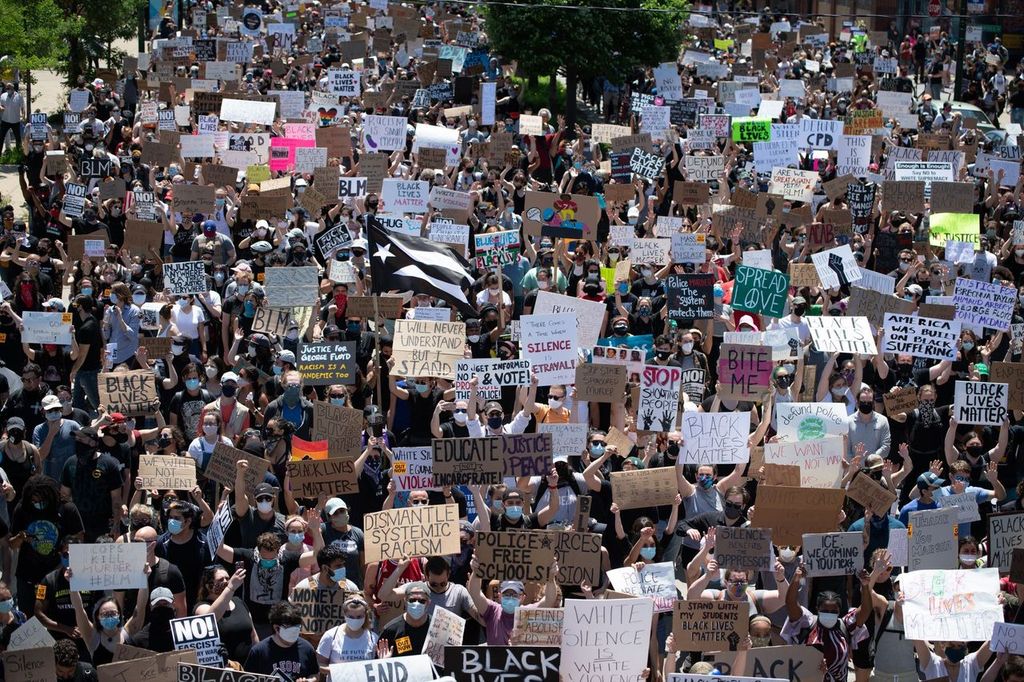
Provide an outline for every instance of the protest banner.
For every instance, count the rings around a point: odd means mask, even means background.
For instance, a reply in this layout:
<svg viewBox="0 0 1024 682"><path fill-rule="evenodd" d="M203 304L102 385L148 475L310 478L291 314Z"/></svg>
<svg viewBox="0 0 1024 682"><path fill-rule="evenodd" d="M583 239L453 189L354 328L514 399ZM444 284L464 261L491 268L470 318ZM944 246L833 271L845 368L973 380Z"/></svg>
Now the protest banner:
<svg viewBox="0 0 1024 682"><path fill-rule="evenodd" d="M334 258L335 252L339 249L351 246L352 238L346 226L341 224L323 231L314 238L314 244L317 250L325 260L330 260Z"/></svg>
<svg viewBox="0 0 1024 682"><path fill-rule="evenodd" d="M168 672L168 678L155 678L146 676L133 679L142 679L148 682L276 682L281 679L276 675L263 675L237 671L232 668L225 668L199 665L191 663L178 663L176 670L172 667ZM101 674L100 682L107 682Z"/></svg>
<svg viewBox="0 0 1024 682"><path fill-rule="evenodd" d="M759 678L749 677L727 676L720 674L716 669L713 675L702 675L675 673L671 674L666 682L783 682L782 678Z"/></svg>
<svg viewBox="0 0 1024 682"><path fill-rule="evenodd" d="M432 612L422 652L430 658L438 666L444 666L445 652L449 646L457 646L462 644L466 620L441 606L435 606Z"/></svg>
<svg viewBox="0 0 1024 682"><path fill-rule="evenodd" d="M872 356L877 353L875 341L866 317L840 316L808 316L805 321L809 329L817 350L829 353L846 353Z"/></svg>
<svg viewBox="0 0 1024 682"><path fill-rule="evenodd" d="M931 185L931 210L933 214L944 214L948 213L961 214L968 214L973 213L975 186L973 182L953 182L932 180Z"/></svg>
<svg viewBox="0 0 1024 682"><path fill-rule="evenodd" d="M36 616L32 616L10 634L7 651L13 651L43 647L52 647L55 641L47 629Z"/></svg>
<svg viewBox="0 0 1024 682"><path fill-rule="evenodd" d="M266 299L271 308L290 308L314 305L318 301L319 289L319 275L316 267L268 267L265 271L264 287L266 292Z"/></svg>
<svg viewBox="0 0 1024 682"><path fill-rule="evenodd" d="M823 287L836 288L856 282L862 278L861 269L854 257L849 244L844 245L812 254L812 260L819 278Z"/></svg>
<svg viewBox="0 0 1024 682"><path fill-rule="evenodd" d="M821 439L828 435L846 435L848 431L848 417L845 404L825 403L777 403L776 410L779 439L789 442Z"/></svg>
<svg viewBox="0 0 1024 682"><path fill-rule="evenodd" d="M407 507L366 514L364 518L365 558L366 563L391 559L400 560L404 556L428 556L453 554L459 552L459 529L458 506L453 504Z"/></svg>
<svg viewBox="0 0 1024 682"><path fill-rule="evenodd" d="M144 481L148 489L167 490L184 490L191 491L196 485L196 461L190 457L178 457L158 455L141 455L139 458L138 477Z"/></svg>
<svg viewBox="0 0 1024 682"><path fill-rule="evenodd" d="M959 277L956 281L953 298L953 303L956 309L956 320L976 327L987 327L1008 332L1017 297L1015 287L1005 287L998 283L980 281Z"/></svg>
<svg viewBox="0 0 1024 682"><path fill-rule="evenodd" d="M671 239L661 238L635 238L630 253L630 259L633 264L643 264L655 266L663 265L671 260Z"/></svg>
<svg viewBox="0 0 1024 682"><path fill-rule="evenodd" d="M329 458L343 457L355 459L362 451L362 439L363 417L362 411L354 408L334 405L323 401L314 401L314 420L312 434L314 440L328 440Z"/></svg>
<svg viewBox="0 0 1024 682"><path fill-rule="evenodd" d="M576 320L563 314L534 314L522 316L520 326L522 357L531 361L533 371L536 375L540 386L550 386L556 384L571 384L574 379L577 359L577 325Z"/></svg>
<svg viewBox="0 0 1024 682"><path fill-rule="evenodd" d="M552 449L554 461L564 461L569 457L578 456L586 447L587 425L571 423L567 424L545 424L538 424L538 432L551 434L552 439Z"/></svg>
<svg viewBox="0 0 1024 682"><path fill-rule="evenodd" d="M957 510L957 522L961 524L965 523L969 523L980 520L980 514L977 499L977 495L973 492L966 492L964 493L939 496L935 498L940 508L953 508Z"/></svg>
<svg viewBox="0 0 1024 682"><path fill-rule="evenodd" d="M477 396L479 400L501 400L501 388L505 386L521 386L529 383L531 363L527 360L499 360L477 359L472 360L462 359L457 362L455 384L456 400L469 400L471 390L470 383L472 378L477 377Z"/></svg>
<svg viewBox="0 0 1024 682"><path fill-rule="evenodd" d="M300 498L315 499L322 494L332 497L356 493L358 489L357 477L353 460L335 457L325 459L307 459L287 462L286 467L295 496Z"/></svg>
<svg viewBox="0 0 1024 682"><path fill-rule="evenodd" d="M956 343L960 335L961 322L890 313L885 313L884 318L884 333L881 353L906 354L938 360L955 359L957 351Z"/></svg>
<svg viewBox="0 0 1024 682"><path fill-rule="evenodd" d="M505 467L502 457L502 441L498 438L444 438L432 440L433 470L435 485L443 486L466 485L487 485L501 482Z"/></svg>
<svg viewBox="0 0 1024 682"><path fill-rule="evenodd" d="M190 649L196 651L197 659L200 665L222 666L223 660L220 651L221 642L216 617L212 612L202 615L172 619L170 623L172 642L176 650Z"/></svg>
<svg viewBox="0 0 1024 682"><path fill-rule="evenodd" d="M684 166L688 180L698 182L707 182L719 180L724 172L725 167L726 157L719 154L709 155L689 155L683 156Z"/></svg>
<svg viewBox="0 0 1024 682"><path fill-rule="evenodd" d="M70 549L70 566L73 572L71 580L71 589L82 591L99 591L119 589L138 589L147 585L144 569L146 562L146 543L130 543L113 543L73 544Z"/></svg>
<svg viewBox="0 0 1024 682"><path fill-rule="evenodd" d="M898 388L887 392L883 394L883 400L887 415L904 414L916 409L919 403L918 392L917 388L913 386L909 386L902 388Z"/></svg>
<svg viewBox="0 0 1024 682"><path fill-rule="evenodd" d="M1003 622L1003 606L996 601L999 590L999 570L994 568L981 568L972 570L912 570L899 576L899 585L904 595L903 620L905 634L908 639L953 642L986 641L991 636L994 624Z"/></svg>
<svg viewBox="0 0 1024 682"><path fill-rule="evenodd" d="M329 665L330 677L331 682L380 682L385 680L407 682L426 682L435 679L434 668L429 656L423 654L348 663L333 663ZM405 650L403 651L400 644L395 646L399 654L407 654L411 646L407 637L403 637Z"/></svg>
<svg viewBox="0 0 1024 682"><path fill-rule="evenodd" d="M649 152L638 147L633 149L629 163L631 172L641 177L652 180L660 176L664 168L665 163L665 159L662 155Z"/></svg>
<svg viewBox="0 0 1024 682"><path fill-rule="evenodd" d="M23 328L22 333L22 341L26 343L51 344L71 346L71 334L72 314L56 312L39 312L27 310L22 313Z"/></svg>
<svg viewBox="0 0 1024 682"><path fill-rule="evenodd" d="M738 645L747 637L749 616L741 603L706 599L693 599L676 602L672 618L674 640L678 643L681 651L735 651Z"/></svg>
<svg viewBox="0 0 1024 682"><path fill-rule="evenodd" d="M482 580L516 580L524 583L528 582L543 583L549 581L549 574L555 558L554 546L555 538L545 532L520 531L510 532L487 532L481 531L477 533L475 554L480 566L480 575Z"/></svg>
<svg viewBox="0 0 1024 682"><path fill-rule="evenodd" d="M3 666L6 680L22 682L52 682L57 679L56 665L53 648L40 647L38 648L28 648L15 651L6 651L2 654Z"/></svg>
<svg viewBox="0 0 1024 682"><path fill-rule="evenodd" d="M772 548L772 530L768 528L754 528L723 525L716 527L714 555L720 567L727 569L754 571L771 571L775 560Z"/></svg>
<svg viewBox="0 0 1024 682"><path fill-rule="evenodd" d="M344 622L344 602L346 595L345 589L330 589L319 586L315 588L294 588L289 595L289 601L298 607L302 621L301 626L303 632L318 637L339 622Z"/></svg>
<svg viewBox="0 0 1024 682"><path fill-rule="evenodd" d="M235 488L236 470L236 462L240 459L244 459L248 462L248 466L245 470L244 480L248 491L253 491L256 485L264 480L265 475L270 466L270 462L255 455L219 442L215 447L204 473L206 478L226 487Z"/></svg>
<svg viewBox="0 0 1024 682"><path fill-rule="evenodd" d="M612 676L623 679L636 679L647 666L648 650L653 612L653 601L646 599L584 600L569 599L565 601L562 637L562 666L560 672L563 682L583 682Z"/></svg>
<svg viewBox="0 0 1024 682"><path fill-rule="evenodd" d="M979 244L981 233L979 215L972 213L937 213L933 212L930 216L929 227L929 243L933 246L945 246L946 241L951 240Z"/></svg>
<svg viewBox="0 0 1024 682"><path fill-rule="evenodd" d="M684 263L703 264L706 254L706 235L702 233L672 233L671 238L671 257L673 263Z"/></svg>
<svg viewBox="0 0 1024 682"><path fill-rule="evenodd" d="M909 512L908 529L908 568L912 571L927 569L942 569L953 568L958 565L957 553L958 511L953 508Z"/></svg>
<svg viewBox="0 0 1024 682"><path fill-rule="evenodd" d="M181 296L204 293L210 290L204 265L201 261L185 261L177 263L163 263L164 282L166 287L174 295Z"/></svg>
<svg viewBox="0 0 1024 682"><path fill-rule="evenodd" d="M718 363L719 393L722 397L740 400L759 400L770 389L773 354L771 348L725 343L720 346L720 354Z"/></svg>
<svg viewBox="0 0 1024 682"><path fill-rule="evenodd" d="M545 233L549 236L592 239L597 235L597 226L603 212L596 198L584 195L537 192L527 192L525 205L522 215L524 233L535 238Z"/></svg>
<svg viewBox="0 0 1024 682"><path fill-rule="evenodd" d="M679 454L679 462L686 464L741 464L749 461L749 452L748 441L750 429L750 411L736 411L711 413L697 412L683 412L681 430L684 442Z"/></svg>
<svg viewBox="0 0 1024 682"><path fill-rule="evenodd" d="M960 424L997 426L1001 425L1008 413L1009 388L1008 384L1002 383L967 381L955 381L955 395L952 413Z"/></svg>
<svg viewBox="0 0 1024 682"><path fill-rule="evenodd" d="M803 534L802 553L809 577L855 575L863 566L863 534L859 532L838 532L834 533Z"/></svg>
<svg viewBox="0 0 1024 682"><path fill-rule="evenodd" d="M355 358L356 342L334 342L300 343L298 347L297 366L305 385L330 385L337 384L350 385L356 382L357 367Z"/></svg>
<svg viewBox="0 0 1024 682"><path fill-rule="evenodd" d="M626 365L582 363L576 365L575 374L576 400L584 401L618 403L623 402L626 377Z"/></svg>
<svg viewBox="0 0 1024 682"><path fill-rule="evenodd" d="M454 379L456 375L456 364L463 356L465 344L465 323L409 320L398 319L395 323L393 354L395 364L391 374L407 377L422 377L429 376L450 379Z"/></svg>
<svg viewBox="0 0 1024 682"><path fill-rule="evenodd" d="M589 348L597 343L603 329L606 311L604 303L584 300L576 297L567 296L547 291L538 291L533 312L535 314L551 314L560 315L567 314L575 317L576 321L578 347Z"/></svg>
<svg viewBox="0 0 1024 682"><path fill-rule="evenodd" d="M1004 574L1010 572L1014 557L1014 553L1024 550L1024 512L1011 512L1013 513L989 514L988 519L988 566L997 568Z"/></svg>
<svg viewBox="0 0 1024 682"><path fill-rule="evenodd" d="M656 467L654 468L613 472L609 474L614 502L623 510L674 504L678 489L675 471L673 467Z"/></svg>
<svg viewBox="0 0 1024 682"><path fill-rule="evenodd" d="M150 415L159 405L159 397L156 385L156 377L150 369L112 372L100 372L98 382L100 403L111 413L118 412L128 416Z"/></svg>
<svg viewBox="0 0 1024 682"><path fill-rule="evenodd" d="M786 442L764 443L764 460L766 464L793 465L799 467L799 485L806 488L836 488L842 477L845 445L842 436L830 436L821 439Z"/></svg>
<svg viewBox="0 0 1024 682"><path fill-rule="evenodd" d="M772 123L770 118L734 117L731 122L732 140L735 142L763 142L771 140L772 132Z"/></svg>
<svg viewBox="0 0 1024 682"><path fill-rule="evenodd" d="M558 646L449 646L444 649L444 667L450 671L456 682L505 682L513 678L538 682L560 682L559 671L560 667L561 651ZM517 615L528 609L517 609Z"/></svg>
<svg viewBox="0 0 1024 682"><path fill-rule="evenodd" d="M507 265L516 261L521 251L518 232L513 230L479 234L474 235L474 249L477 267L484 268L493 268L500 265Z"/></svg>
<svg viewBox="0 0 1024 682"><path fill-rule="evenodd" d="M524 434L501 435L498 439L501 445L501 458L504 463L504 477L545 476L551 471L553 452L553 437L547 433L530 433Z"/></svg>
<svg viewBox="0 0 1024 682"><path fill-rule="evenodd" d="M675 429L680 398L682 370L677 367L654 365L644 365L640 379L640 399L637 413L640 419L638 430L667 432Z"/></svg>
<svg viewBox="0 0 1024 682"><path fill-rule="evenodd" d="M731 305L734 309L761 314L771 317L780 317L784 314L789 284L789 275L783 273L742 265L737 268Z"/></svg>
<svg viewBox="0 0 1024 682"><path fill-rule="evenodd" d="M776 678L786 679L790 682L822 682L823 678L822 664L823 654L815 648L803 645L760 647L752 648L745 652L734 652L722 651L716 652L711 656L713 665L725 676L735 669L738 656L746 657L745 671L763 682Z"/></svg>
<svg viewBox="0 0 1024 682"><path fill-rule="evenodd" d="M540 647L561 645L561 632L564 612L562 608L541 608L517 609L514 616L514 625L510 640L510 645L533 646Z"/></svg>
<svg viewBox="0 0 1024 682"><path fill-rule="evenodd" d="M897 497L896 493L890 490L864 473L857 473L846 490L846 495L866 509L870 510L877 516L881 517L889 513L891 507Z"/></svg>
<svg viewBox="0 0 1024 682"><path fill-rule="evenodd" d="M635 597L644 597L653 599L656 613L671 612L678 597L678 593L675 583L674 566L672 562L647 563L638 571L635 567L631 566L611 570L607 572L608 578L614 590L621 593Z"/></svg>
<svg viewBox="0 0 1024 682"><path fill-rule="evenodd" d="M396 319L402 316L403 310L403 301L401 296L350 296L347 301L346 313L350 316L371 319L375 318L375 307L380 316L385 319Z"/></svg>
<svg viewBox="0 0 1024 682"><path fill-rule="evenodd" d="M1004 383L1008 385L1008 409L1013 410L1024 410L1024 363L1000 362L991 362L990 367L990 374L989 381L997 383Z"/></svg>
<svg viewBox="0 0 1024 682"><path fill-rule="evenodd" d="M665 280L666 301L669 319L682 320L708 319L714 317L714 305L713 290L715 282L715 276L711 274L669 274Z"/></svg>
<svg viewBox="0 0 1024 682"><path fill-rule="evenodd" d="M554 537L555 557L559 567L557 580L560 585L577 585L582 581L600 580L601 568L601 536L595 533L568 531L543 531Z"/></svg>
<svg viewBox="0 0 1024 682"><path fill-rule="evenodd" d="M801 544L803 533L833 532L838 524L838 515L845 496L844 491L837 489L812 489L781 486L759 486L755 515L751 522L759 527L772 529L772 542L777 545L797 546Z"/></svg>

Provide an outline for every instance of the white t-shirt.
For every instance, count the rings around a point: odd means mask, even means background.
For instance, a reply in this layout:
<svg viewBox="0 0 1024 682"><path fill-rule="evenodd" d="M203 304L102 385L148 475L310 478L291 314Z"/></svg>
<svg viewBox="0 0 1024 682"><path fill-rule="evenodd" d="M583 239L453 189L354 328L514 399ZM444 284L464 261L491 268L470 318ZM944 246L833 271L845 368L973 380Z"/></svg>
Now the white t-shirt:
<svg viewBox="0 0 1024 682"><path fill-rule="evenodd" d="M317 654L326 657L330 663L356 662L374 659L378 636L367 628L357 637L346 636L345 625L341 624L328 630L321 639L317 648Z"/></svg>
<svg viewBox="0 0 1024 682"><path fill-rule="evenodd" d="M981 672L977 659L978 652L974 652L966 655L962 662L960 663L958 675L955 680L950 679L950 682L975 682ZM931 680L939 678L946 678L949 673L941 657L931 652L929 660L923 670L924 674L924 679Z"/></svg>
<svg viewBox="0 0 1024 682"><path fill-rule="evenodd" d="M177 305L173 307L171 314L172 321L179 331L180 334L190 339L199 339L199 325L207 320L204 312L200 305L194 302L187 312Z"/></svg>

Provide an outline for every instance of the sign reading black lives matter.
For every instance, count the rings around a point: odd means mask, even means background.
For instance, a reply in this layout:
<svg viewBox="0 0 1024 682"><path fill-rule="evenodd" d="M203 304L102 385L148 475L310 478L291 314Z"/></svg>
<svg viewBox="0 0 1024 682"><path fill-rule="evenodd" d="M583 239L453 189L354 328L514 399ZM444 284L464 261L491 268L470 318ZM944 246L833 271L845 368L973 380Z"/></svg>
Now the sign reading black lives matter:
<svg viewBox="0 0 1024 682"><path fill-rule="evenodd" d="M165 285L172 294L179 296L204 293L210 289L203 261L186 261L178 263L166 263L162 266Z"/></svg>
<svg viewBox="0 0 1024 682"><path fill-rule="evenodd" d="M298 348L297 367L306 385L328 385L337 384L350 385L356 382L355 341L351 342L335 342L301 343Z"/></svg>
<svg viewBox="0 0 1024 682"><path fill-rule="evenodd" d="M444 662L446 670L451 671L456 682L504 682L511 679L526 680L530 682L559 682L561 651L560 647L516 646L482 646L446 646Z"/></svg>
<svg viewBox="0 0 1024 682"><path fill-rule="evenodd" d="M653 180L659 176L664 168L665 160L661 155L647 152L640 148L634 148L630 157L629 165L632 172L642 177Z"/></svg>
<svg viewBox="0 0 1024 682"><path fill-rule="evenodd" d="M953 413L960 424L1000 426L1007 414L1009 395L1009 384L1001 383L966 381L956 381Z"/></svg>

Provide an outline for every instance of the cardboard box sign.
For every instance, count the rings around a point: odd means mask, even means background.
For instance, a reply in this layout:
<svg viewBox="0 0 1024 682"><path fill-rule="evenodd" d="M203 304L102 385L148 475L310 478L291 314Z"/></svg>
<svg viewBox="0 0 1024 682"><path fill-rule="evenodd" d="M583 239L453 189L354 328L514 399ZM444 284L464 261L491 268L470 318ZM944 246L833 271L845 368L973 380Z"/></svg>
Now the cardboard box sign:
<svg viewBox="0 0 1024 682"><path fill-rule="evenodd" d="M554 539L546 532L480 532L477 536L476 555L481 567L481 578L485 580L517 580L523 582L545 583L549 578L549 573L555 557L554 546Z"/></svg>

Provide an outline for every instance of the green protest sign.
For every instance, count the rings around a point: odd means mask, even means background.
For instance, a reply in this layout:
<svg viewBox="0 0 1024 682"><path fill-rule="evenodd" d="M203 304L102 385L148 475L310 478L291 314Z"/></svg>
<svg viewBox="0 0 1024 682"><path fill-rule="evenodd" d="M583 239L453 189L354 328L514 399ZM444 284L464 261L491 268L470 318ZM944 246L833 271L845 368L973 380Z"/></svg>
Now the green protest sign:
<svg viewBox="0 0 1024 682"><path fill-rule="evenodd" d="M741 265L736 272L735 283L732 295L731 304L734 309L761 314L771 317L781 317L784 312L790 280L788 274L770 270Z"/></svg>
<svg viewBox="0 0 1024 682"><path fill-rule="evenodd" d="M736 142L763 142L771 140L771 118L743 117L737 117L732 120L732 140Z"/></svg>

